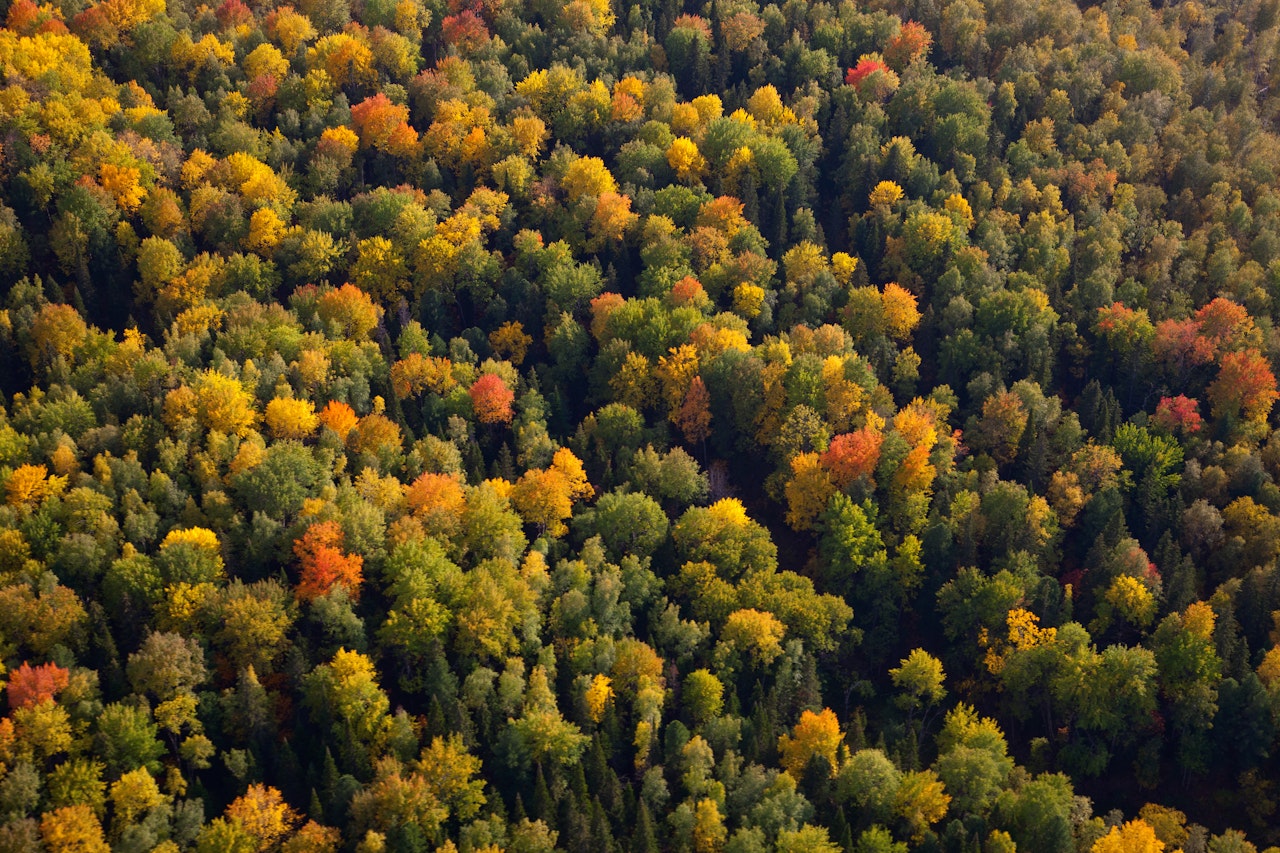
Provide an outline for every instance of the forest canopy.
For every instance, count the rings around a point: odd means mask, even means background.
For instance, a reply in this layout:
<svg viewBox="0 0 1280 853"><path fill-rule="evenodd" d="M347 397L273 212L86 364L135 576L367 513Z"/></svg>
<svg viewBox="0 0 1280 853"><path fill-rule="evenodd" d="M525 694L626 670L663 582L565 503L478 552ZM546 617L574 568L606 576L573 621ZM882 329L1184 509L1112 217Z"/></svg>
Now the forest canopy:
<svg viewBox="0 0 1280 853"><path fill-rule="evenodd" d="M1071 3L1066 0L786 0L296 0L0 1L0 851L19 853L499 853L780 853L1252 851L1280 844L1280 443L1275 366L1280 361L1280 0Z"/></svg>

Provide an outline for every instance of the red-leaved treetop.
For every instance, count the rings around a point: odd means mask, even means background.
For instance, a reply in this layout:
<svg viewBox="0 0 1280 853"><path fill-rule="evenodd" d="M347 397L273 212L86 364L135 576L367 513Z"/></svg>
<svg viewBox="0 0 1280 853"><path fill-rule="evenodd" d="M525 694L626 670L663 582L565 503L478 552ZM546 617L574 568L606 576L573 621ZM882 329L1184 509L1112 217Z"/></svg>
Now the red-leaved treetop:
<svg viewBox="0 0 1280 853"><path fill-rule="evenodd" d="M1218 418L1242 417L1249 421L1265 421L1277 397L1276 380L1266 357L1256 350L1251 349L1238 352L1228 352L1222 356L1219 375L1208 390L1214 416Z"/></svg>
<svg viewBox="0 0 1280 853"><path fill-rule="evenodd" d="M326 521L311 525L300 539L296 540L293 549L301 564L301 573L296 595L299 600L310 601L327 594L336 586L343 586L352 599L358 598L362 575L363 561L361 555L343 554L344 533L335 521Z"/></svg>
<svg viewBox="0 0 1280 853"><path fill-rule="evenodd" d="M513 416L512 405L515 395L506 385L502 378L496 374L486 373L476 380L468 390L477 420L481 423L509 423Z"/></svg>
<svg viewBox="0 0 1280 853"><path fill-rule="evenodd" d="M47 663L34 667L26 662L12 672L8 686L8 697L11 710L39 704L44 701L53 699L57 693L69 685L69 671L52 663Z"/></svg>
<svg viewBox="0 0 1280 853"><path fill-rule="evenodd" d="M1193 319L1179 320L1167 319L1160 322L1156 327L1153 346L1156 357L1178 374L1192 367L1212 363L1214 356L1214 342L1202 334L1201 324Z"/></svg>
<svg viewBox="0 0 1280 853"><path fill-rule="evenodd" d="M1153 421L1159 427L1171 433L1180 431L1185 434L1193 434L1200 430L1203 421L1198 410L1198 401L1182 394L1175 397L1163 397L1159 402Z"/></svg>
<svg viewBox="0 0 1280 853"><path fill-rule="evenodd" d="M884 434L870 427L864 427L853 432L841 434L833 437L821 459L822 464L831 474L833 482L841 489L861 477L870 477L878 464Z"/></svg>
<svg viewBox="0 0 1280 853"><path fill-rule="evenodd" d="M864 56L859 61L856 66L847 70L845 81L847 85L856 86L864 79L876 71L889 71L888 66L882 61Z"/></svg>

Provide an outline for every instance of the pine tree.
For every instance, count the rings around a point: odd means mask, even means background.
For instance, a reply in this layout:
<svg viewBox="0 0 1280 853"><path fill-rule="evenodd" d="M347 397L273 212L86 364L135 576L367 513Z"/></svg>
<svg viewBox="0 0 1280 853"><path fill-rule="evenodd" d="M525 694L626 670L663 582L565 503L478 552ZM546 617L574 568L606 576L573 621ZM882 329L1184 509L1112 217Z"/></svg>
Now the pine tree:
<svg viewBox="0 0 1280 853"><path fill-rule="evenodd" d="M557 818L554 803L540 763L537 769L532 801L532 818L541 819L553 828L556 828Z"/></svg>
<svg viewBox="0 0 1280 853"><path fill-rule="evenodd" d="M659 853L659 848L651 816L647 803L641 798L638 806L635 823L635 828L631 841L630 853Z"/></svg>
<svg viewBox="0 0 1280 853"><path fill-rule="evenodd" d="M599 853L616 853L617 849L608 817L599 797L594 797L592 802L590 831L594 845L593 849Z"/></svg>

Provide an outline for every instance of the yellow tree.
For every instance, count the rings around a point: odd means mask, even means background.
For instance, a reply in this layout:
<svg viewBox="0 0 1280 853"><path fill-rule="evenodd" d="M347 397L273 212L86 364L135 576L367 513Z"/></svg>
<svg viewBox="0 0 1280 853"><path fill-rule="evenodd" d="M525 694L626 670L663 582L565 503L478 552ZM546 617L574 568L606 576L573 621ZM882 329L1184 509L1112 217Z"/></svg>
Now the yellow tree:
<svg viewBox="0 0 1280 853"><path fill-rule="evenodd" d="M786 521L795 530L809 530L817 518L826 508L828 500L837 490L830 473L822 463L822 457L815 453L804 453L793 457L790 463L792 476L785 486L784 491L788 506Z"/></svg>
<svg viewBox="0 0 1280 853"><path fill-rule="evenodd" d="M730 613L721 632L721 643L725 649L748 653L756 665L767 665L777 659L782 653L781 641L785 635L786 626L771 613L746 607Z"/></svg>
<svg viewBox="0 0 1280 853"><path fill-rule="evenodd" d="M267 406L265 412L266 423L273 436L280 439L293 439L300 440L310 437L319 425L319 419L314 410L314 406L309 400L290 398L274 398Z"/></svg>
<svg viewBox="0 0 1280 853"><path fill-rule="evenodd" d="M41 838L49 853L109 853L110 849L103 835L102 828L97 816L89 805L78 804L55 809L44 813L40 824Z"/></svg>
<svg viewBox="0 0 1280 853"><path fill-rule="evenodd" d="M837 754L843 739L835 713L825 707L820 713L805 710L790 735L784 734L779 738L778 745L781 764L790 775L797 779L801 777L808 762L816 755L826 759L833 773L837 765Z"/></svg>
<svg viewBox="0 0 1280 853"><path fill-rule="evenodd" d="M284 801L280 791L275 788L253 783L246 792L227 807L226 817L237 824L255 840L258 853L276 848L300 821L300 816Z"/></svg>
<svg viewBox="0 0 1280 853"><path fill-rule="evenodd" d="M193 398L189 400L193 409L191 413L204 428L230 435L244 436L251 432L257 417L252 397L239 381L210 368L199 374L192 383ZM182 390L178 388L170 397ZM166 409L169 403L167 398Z"/></svg>
<svg viewBox="0 0 1280 853"><path fill-rule="evenodd" d="M1091 849L1091 853L1163 853L1166 845L1157 838L1154 828L1141 819L1136 819L1117 826L1113 826L1108 834L1096 840Z"/></svg>
<svg viewBox="0 0 1280 853"><path fill-rule="evenodd" d="M707 162L694 141L685 137L677 137L667 149L666 156L668 163L682 182L693 183L699 181L707 166Z"/></svg>
<svg viewBox="0 0 1280 853"><path fill-rule="evenodd" d="M895 797L895 810L908 827L912 841L917 844L922 840L926 831L945 816L952 797L945 793L944 786L932 769L904 774Z"/></svg>
<svg viewBox="0 0 1280 853"><path fill-rule="evenodd" d="M582 157L572 162L566 170L561 180L561 184L571 204L586 196L598 197L605 193L617 193L617 183L602 160L596 157Z"/></svg>

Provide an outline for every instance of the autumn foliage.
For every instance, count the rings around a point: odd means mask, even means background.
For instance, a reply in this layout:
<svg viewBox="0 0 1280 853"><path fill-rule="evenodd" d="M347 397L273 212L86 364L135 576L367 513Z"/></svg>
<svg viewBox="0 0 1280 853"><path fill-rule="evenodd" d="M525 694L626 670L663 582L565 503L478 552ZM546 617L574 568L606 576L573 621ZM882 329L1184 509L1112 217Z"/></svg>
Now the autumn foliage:
<svg viewBox="0 0 1280 853"><path fill-rule="evenodd" d="M10 674L7 689L9 704L12 709L22 708L42 702L54 699L59 691L67 687L69 683L69 671L52 663L47 663L32 667L28 662L24 663Z"/></svg>
<svg viewBox="0 0 1280 853"><path fill-rule="evenodd" d="M488 424L509 423L513 416L512 404L515 397L514 392L509 389L501 377L488 372L475 381L468 390L477 420L481 423Z"/></svg>
<svg viewBox="0 0 1280 853"><path fill-rule="evenodd" d="M331 520L310 525L300 539L294 541L293 550L300 563L300 577L295 593L299 600L310 601L328 594L334 587L341 586L352 599L358 599L362 580L363 558L358 554L343 554L344 535L340 526Z"/></svg>

